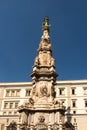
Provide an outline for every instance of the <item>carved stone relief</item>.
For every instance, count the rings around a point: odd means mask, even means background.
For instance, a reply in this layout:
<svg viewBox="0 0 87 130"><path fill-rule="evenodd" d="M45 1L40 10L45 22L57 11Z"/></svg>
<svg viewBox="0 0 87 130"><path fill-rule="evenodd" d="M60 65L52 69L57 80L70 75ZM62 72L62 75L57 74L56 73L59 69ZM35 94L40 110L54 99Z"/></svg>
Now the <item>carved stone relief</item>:
<svg viewBox="0 0 87 130"><path fill-rule="evenodd" d="M47 49L45 48L50 49L51 49L51 45L46 39L42 41L41 42L39 45L39 49Z"/></svg>
<svg viewBox="0 0 87 130"><path fill-rule="evenodd" d="M34 65L39 65L39 58L37 56L34 61Z"/></svg>
<svg viewBox="0 0 87 130"><path fill-rule="evenodd" d="M45 121L45 118L42 114L41 116L39 116L38 120L40 121L38 122L42 122L41 123Z"/></svg>
<svg viewBox="0 0 87 130"><path fill-rule="evenodd" d="M42 39L49 39L50 38L48 32L48 30L44 30L43 32Z"/></svg>
<svg viewBox="0 0 87 130"><path fill-rule="evenodd" d="M48 97L52 96L53 90L53 86L51 82L45 81L40 81L34 85L33 86L32 91L32 95L35 100L37 100L37 98Z"/></svg>
<svg viewBox="0 0 87 130"><path fill-rule="evenodd" d="M54 58L52 58L49 51L47 52L43 52L45 53L41 52L39 54L39 61L40 65L46 66L44 65L53 66L54 64Z"/></svg>

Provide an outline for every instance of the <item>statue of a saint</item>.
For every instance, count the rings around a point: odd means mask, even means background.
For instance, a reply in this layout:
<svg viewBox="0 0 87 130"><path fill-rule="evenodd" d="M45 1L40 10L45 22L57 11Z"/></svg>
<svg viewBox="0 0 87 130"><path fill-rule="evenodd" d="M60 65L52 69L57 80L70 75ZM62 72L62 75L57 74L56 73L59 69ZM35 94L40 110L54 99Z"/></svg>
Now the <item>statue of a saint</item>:
<svg viewBox="0 0 87 130"><path fill-rule="evenodd" d="M45 16L43 22L43 26L49 26L49 20L47 16Z"/></svg>

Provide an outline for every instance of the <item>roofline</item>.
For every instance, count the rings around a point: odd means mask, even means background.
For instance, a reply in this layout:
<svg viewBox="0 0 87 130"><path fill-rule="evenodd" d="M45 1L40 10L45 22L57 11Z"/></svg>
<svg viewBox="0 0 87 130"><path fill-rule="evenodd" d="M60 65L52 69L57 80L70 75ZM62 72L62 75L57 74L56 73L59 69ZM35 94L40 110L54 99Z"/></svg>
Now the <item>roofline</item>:
<svg viewBox="0 0 87 130"><path fill-rule="evenodd" d="M2 82L1 81L0 86L13 86L17 85L18 86L22 85L22 86L26 85L30 85L31 87L32 83L33 82Z"/></svg>
<svg viewBox="0 0 87 130"><path fill-rule="evenodd" d="M83 79L81 80L57 80L56 83L59 84L83 84L87 83L87 79ZM21 86L26 85L30 85L31 87L32 83L33 82L2 82L1 81L0 86L9 86L16 85L18 86L23 85Z"/></svg>
<svg viewBox="0 0 87 130"><path fill-rule="evenodd" d="M87 84L87 79L83 79L79 80L57 80L56 83L59 84Z"/></svg>

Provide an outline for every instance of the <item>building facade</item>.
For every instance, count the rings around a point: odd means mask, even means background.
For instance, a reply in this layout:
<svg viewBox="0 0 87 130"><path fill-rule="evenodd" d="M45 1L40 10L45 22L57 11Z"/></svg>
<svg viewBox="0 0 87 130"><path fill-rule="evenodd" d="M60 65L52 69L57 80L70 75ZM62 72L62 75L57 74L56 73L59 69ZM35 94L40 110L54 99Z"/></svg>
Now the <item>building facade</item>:
<svg viewBox="0 0 87 130"><path fill-rule="evenodd" d="M70 80L65 81L57 81L55 85L55 89L57 93L56 97L61 100L66 108L66 119L68 114L69 114L71 118L71 122L74 123L74 118L76 118L77 122L78 130L86 130L87 128L87 80ZM32 82L20 82L18 83L0 83L0 128L1 130L5 130L5 129L9 122L13 121L12 120L17 121L19 120L20 122L20 116L18 112L17 113L17 108L20 103L24 102L26 99L30 97L30 93L32 86Z"/></svg>
<svg viewBox="0 0 87 130"><path fill-rule="evenodd" d="M50 30L49 25L49 20L46 16L43 21L42 28L43 33L41 39L38 50L38 55L35 59L33 70L30 76L32 77L32 81L31 82L7 83L0 83L0 130L51 130L55 130L53 129L60 130L86 130L87 128L87 80L77 80L57 81L56 78L58 76L55 69L54 59L52 56L52 52L51 43L49 35Z"/></svg>

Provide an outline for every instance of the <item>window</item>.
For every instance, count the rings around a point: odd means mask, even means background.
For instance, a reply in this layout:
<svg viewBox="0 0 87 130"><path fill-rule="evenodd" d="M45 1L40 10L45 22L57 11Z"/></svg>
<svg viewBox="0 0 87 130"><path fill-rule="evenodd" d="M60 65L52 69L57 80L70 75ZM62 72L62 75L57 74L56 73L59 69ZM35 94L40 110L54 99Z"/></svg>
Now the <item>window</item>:
<svg viewBox="0 0 87 130"><path fill-rule="evenodd" d="M30 96L30 89L28 90L27 88L26 92L26 96Z"/></svg>
<svg viewBox="0 0 87 130"><path fill-rule="evenodd" d="M17 111L14 111L14 114L17 115Z"/></svg>
<svg viewBox="0 0 87 130"><path fill-rule="evenodd" d="M85 100L85 107L87 107L87 100Z"/></svg>
<svg viewBox="0 0 87 130"><path fill-rule="evenodd" d="M15 97L17 96L18 98L20 95L20 89L14 90L15 89L11 90L6 90L6 97L12 97L10 96Z"/></svg>
<svg viewBox="0 0 87 130"><path fill-rule="evenodd" d="M13 112L9 111L9 115L13 114L11 113Z"/></svg>
<svg viewBox="0 0 87 130"><path fill-rule="evenodd" d="M76 107L76 100L72 100L72 107Z"/></svg>
<svg viewBox="0 0 87 130"><path fill-rule="evenodd" d="M4 112L3 111L3 115L6 115L8 113Z"/></svg>
<svg viewBox="0 0 87 130"><path fill-rule="evenodd" d="M10 95L10 90L6 90L6 97L9 97Z"/></svg>
<svg viewBox="0 0 87 130"><path fill-rule="evenodd" d="M6 109L10 108L9 107L9 103L7 102L5 102L4 107Z"/></svg>
<svg viewBox="0 0 87 130"><path fill-rule="evenodd" d="M18 102L15 102L15 108L19 107L18 106Z"/></svg>
<svg viewBox="0 0 87 130"><path fill-rule="evenodd" d="M20 90L16 90L16 96L19 97L20 95Z"/></svg>
<svg viewBox="0 0 87 130"><path fill-rule="evenodd" d="M75 89L77 88L71 88L71 94L74 95L75 95Z"/></svg>
<svg viewBox="0 0 87 130"><path fill-rule="evenodd" d="M64 95L65 93L64 88L59 88L59 95Z"/></svg>
<svg viewBox="0 0 87 130"><path fill-rule="evenodd" d="M4 109L17 109L18 105L19 102L17 101L12 101L14 102L10 101L12 102L9 101L8 102L4 102Z"/></svg>
<svg viewBox="0 0 87 130"><path fill-rule="evenodd" d="M73 114L76 114L76 111L73 111Z"/></svg>
<svg viewBox="0 0 87 130"><path fill-rule="evenodd" d="M85 88L84 86L84 95L87 95L87 87Z"/></svg>
<svg viewBox="0 0 87 130"><path fill-rule="evenodd" d="M11 96L14 97L15 95L15 90L12 90L11 92Z"/></svg>
<svg viewBox="0 0 87 130"><path fill-rule="evenodd" d="M10 109L13 108L13 103L11 102L9 107Z"/></svg>

